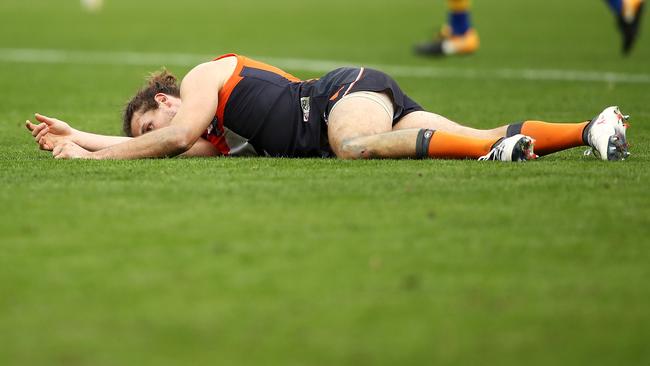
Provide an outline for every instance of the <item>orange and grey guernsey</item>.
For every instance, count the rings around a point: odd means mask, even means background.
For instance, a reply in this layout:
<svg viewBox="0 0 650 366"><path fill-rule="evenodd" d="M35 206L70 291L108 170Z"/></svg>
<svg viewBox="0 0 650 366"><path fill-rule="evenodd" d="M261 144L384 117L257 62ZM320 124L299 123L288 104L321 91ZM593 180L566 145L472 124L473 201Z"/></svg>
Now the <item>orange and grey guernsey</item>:
<svg viewBox="0 0 650 366"><path fill-rule="evenodd" d="M392 96L395 104L395 122L405 114L422 109L404 94L390 77L376 70L360 68L342 68L334 70L321 78L304 81L276 67L265 64L237 54L226 54L213 60L217 60L229 57L236 57L237 63L235 70L218 93L218 105L213 121L203 136L225 155L237 155L244 143L249 143L259 155L295 157L326 157L332 155L327 138L327 119L332 106L346 94L356 91L386 91Z"/></svg>

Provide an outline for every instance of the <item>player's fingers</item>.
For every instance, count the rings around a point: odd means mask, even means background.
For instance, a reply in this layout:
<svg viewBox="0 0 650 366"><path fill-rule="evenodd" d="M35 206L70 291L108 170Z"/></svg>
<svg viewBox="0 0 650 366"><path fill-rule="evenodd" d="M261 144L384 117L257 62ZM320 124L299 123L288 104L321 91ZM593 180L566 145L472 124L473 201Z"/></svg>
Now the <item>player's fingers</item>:
<svg viewBox="0 0 650 366"><path fill-rule="evenodd" d="M32 136L36 137L43 129L47 127L47 125L43 123L40 124L35 126L35 127L32 131Z"/></svg>
<svg viewBox="0 0 650 366"><path fill-rule="evenodd" d="M32 123L28 120L26 120L25 123L25 127L30 131L31 131L38 125L36 125Z"/></svg>
<svg viewBox="0 0 650 366"><path fill-rule="evenodd" d="M55 157L60 154L61 151L63 147L63 145L59 145L55 147L52 152Z"/></svg>
<svg viewBox="0 0 650 366"><path fill-rule="evenodd" d="M43 150L52 150L53 148L53 144L43 137L38 141L39 147Z"/></svg>
<svg viewBox="0 0 650 366"><path fill-rule="evenodd" d="M35 113L35 118L40 122L46 123L46 124L50 125L54 123L54 119L40 114L39 113Z"/></svg>
<svg viewBox="0 0 650 366"><path fill-rule="evenodd" d="M41 129L45 127L43 124L37 124L39 125L34 125L34 127L31 131L33 136L35 137Z"/></svg>
<svg viewBox="0 0 650 366"><path fill-rule="evenodd" d="M43 121L47 118L46 117L38 113L35 113L34 115L36 120L40 122L45 122Z"/></svg>
<svg viewBox="0 0 650 366"><path fill-rule="evenodd" d="M41 140L49 131L49 127L48 129L47 127L40 130L40 131L35 138L35 139L37 142Z"/></svg>

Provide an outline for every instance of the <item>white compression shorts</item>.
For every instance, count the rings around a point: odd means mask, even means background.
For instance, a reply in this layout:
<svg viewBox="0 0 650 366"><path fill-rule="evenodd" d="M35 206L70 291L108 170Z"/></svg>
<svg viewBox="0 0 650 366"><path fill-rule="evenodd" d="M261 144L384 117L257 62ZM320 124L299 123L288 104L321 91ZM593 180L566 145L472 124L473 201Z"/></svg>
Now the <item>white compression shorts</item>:
<svg viewBox="0 0 650 366"><path fill-rule="evenodd" d="M390 98L385 93L365 91L359 91L348 94L344 96L334 104L330 111L330 115L339 103L344 100L352 98L364 98L372 101L376 103L384 109L392 122L394 115L394 107L392 102Z"/></svg>

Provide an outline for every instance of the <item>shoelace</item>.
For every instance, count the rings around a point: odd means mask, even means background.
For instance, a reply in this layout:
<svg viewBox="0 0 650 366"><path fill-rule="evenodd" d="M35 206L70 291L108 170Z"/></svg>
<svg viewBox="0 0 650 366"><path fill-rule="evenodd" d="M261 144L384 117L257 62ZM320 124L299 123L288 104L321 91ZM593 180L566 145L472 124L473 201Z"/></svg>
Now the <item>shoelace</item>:
<svg viewBox="0 0 650 366"><path fill-rule="evenodd" d="M501 160L502 156L504 152L504 146L505 145L500 142L494 148L489 151L486 155L479 157L478 161L495 160Z"/></svg>

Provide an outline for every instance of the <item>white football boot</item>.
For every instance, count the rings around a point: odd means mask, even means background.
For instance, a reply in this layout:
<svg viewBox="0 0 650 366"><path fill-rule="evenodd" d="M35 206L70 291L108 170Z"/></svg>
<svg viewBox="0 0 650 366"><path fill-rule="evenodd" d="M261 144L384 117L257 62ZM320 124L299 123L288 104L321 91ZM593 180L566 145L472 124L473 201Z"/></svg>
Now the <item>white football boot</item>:
<svg viewBox="0 0 650 366"><path fill-rule="evenodd" d="M534 152L534 141L531 137L519 134L506 138L505 137L496 142L488 154L479 158L480 161L490 160L503 161L513 161L515 162L535 159L538 157Z"/></svg>
<svg viewBox="0 0 650 366"><path fill-rule="evenodd" d="M612 161L623 160L630 155L626 138L627 120L629 117L622 114L617 106L612 106L607 108L596 117L588 124L583 133L583 139L592 147L584 153L587 155L593 154L600 159Z"/></svg>

